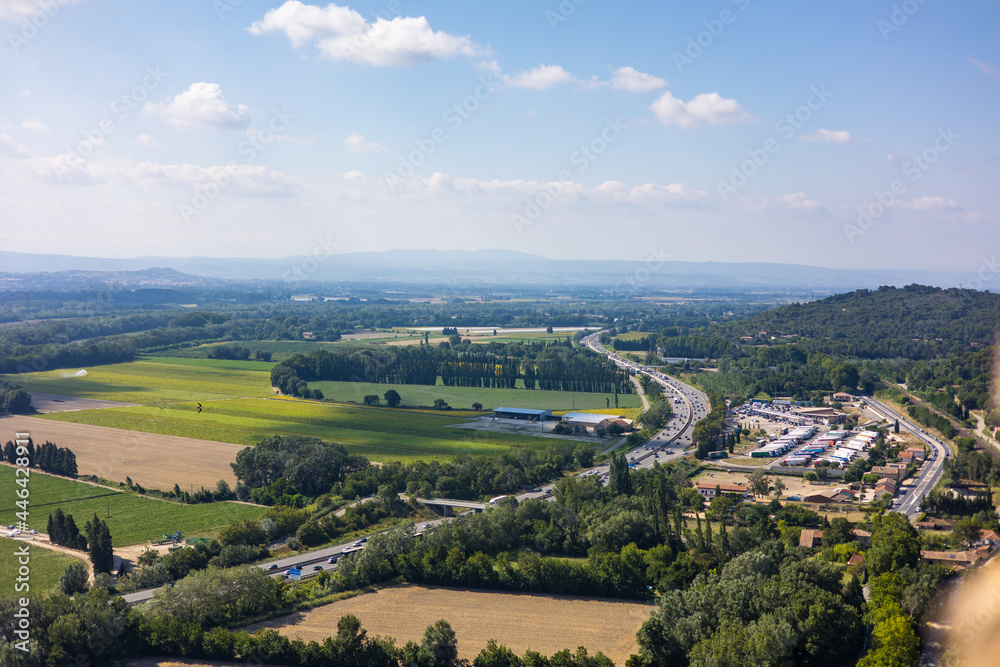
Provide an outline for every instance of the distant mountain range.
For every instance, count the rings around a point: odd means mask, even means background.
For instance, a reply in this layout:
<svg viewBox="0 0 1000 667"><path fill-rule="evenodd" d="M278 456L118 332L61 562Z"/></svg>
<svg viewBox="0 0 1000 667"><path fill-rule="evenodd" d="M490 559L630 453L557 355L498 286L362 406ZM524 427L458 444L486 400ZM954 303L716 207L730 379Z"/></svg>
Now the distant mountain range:
<svg viewBox="0 0 1000 667"><path fill-rule="evenodd" d="M279 258L143 257L119 259L0 251L0 273L79 272L143 272L145 279L155 283L190 284L200 278L248 281L277 281L290 286L324 283L361 281L384 286L395 283L477 286L526 285L535 286L582 286L625 293L641 294L663 290L809 290L833 292L886 285L900 286L915 283L943 287L958 286L965 274L917 270L839 269L788 264L663 261L655 259L645 262L618 260L558 260L521 252L501 250L460 251L398 250L383 252L367 252Z"/></svg>

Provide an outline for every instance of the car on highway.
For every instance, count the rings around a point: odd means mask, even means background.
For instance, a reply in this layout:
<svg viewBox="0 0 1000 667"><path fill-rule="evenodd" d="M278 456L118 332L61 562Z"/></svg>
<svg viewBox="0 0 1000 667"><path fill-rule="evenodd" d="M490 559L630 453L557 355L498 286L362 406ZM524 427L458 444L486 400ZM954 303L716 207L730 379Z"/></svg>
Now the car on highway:
<svg viewBox="0 0 1000 667"><path fill-rule="evenodd" d="M313 566L313 570L316 571L321 571L323 570L323 566L321 564L317 564Z"/></svg>
<svg viewBox="0 0 1000 667"><path fill-rule="evenodd" d="M276 570L278 566L277 565L276 563L271 563L267 568L269 571Z"/></svg>
<svg viewBox="0 0 1000 667"><path fill-rule="evenodd" d="M335 556L330 556L327 560L328 565L329 564L333 564L337 562L337 556L333 555Z"/></svg>

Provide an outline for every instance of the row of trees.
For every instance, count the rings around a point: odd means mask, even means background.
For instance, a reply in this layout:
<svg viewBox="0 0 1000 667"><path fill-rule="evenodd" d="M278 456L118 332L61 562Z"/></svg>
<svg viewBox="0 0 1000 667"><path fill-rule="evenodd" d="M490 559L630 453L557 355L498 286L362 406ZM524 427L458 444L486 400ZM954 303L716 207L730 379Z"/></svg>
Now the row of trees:
<svg viewBox="0 0 1000 667"><path fill-rule="evenodd" d="M307 356L297 354L271 369L271 384L288 395L301 395L311 381L343 381L378 383L435 385L439 375L446 386L469 386L493 388L514 388L520 379L528 389L617 393L631 393L634 389L626 373L603 356L559 344L511 345L493 343L460 351L429 346L407 347L391 350L350 349L342 351L319 350Z"/></svg>
<svg viewBox="0 0 1000 667"><path fill-rule="evenodd" d="M36 467L46 472L59 475L74 477L78 471L75 454L69 448L62 448L48 441L40 445L36 448L32 439L29 437L26 447L27 453L26 457L18 457L16 443L7 440L3 448L3 459L14 466L19 458L27 458L29 467Z"/></svg>

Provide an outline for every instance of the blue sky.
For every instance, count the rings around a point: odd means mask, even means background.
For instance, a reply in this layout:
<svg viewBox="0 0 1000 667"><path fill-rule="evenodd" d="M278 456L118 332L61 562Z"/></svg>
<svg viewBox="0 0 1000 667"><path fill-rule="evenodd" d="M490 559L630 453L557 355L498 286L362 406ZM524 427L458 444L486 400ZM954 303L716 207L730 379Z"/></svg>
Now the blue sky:
<svg viewBox="0 0 1000 667"><path fill-rule="evenodd" d="M118 257L142 255L280 256L312 253L318 243L337 252L414 248L523 250L551 257L644 259L669 253L674 260L761 261L852 267L935 268L974 272L997 250L998 98L1000 91L1000 4L984 1L913 0L636 2L590 0L477 2L387 0L339 5L252 0L176 1L0 0L0 176L0 249Z"/></svg>

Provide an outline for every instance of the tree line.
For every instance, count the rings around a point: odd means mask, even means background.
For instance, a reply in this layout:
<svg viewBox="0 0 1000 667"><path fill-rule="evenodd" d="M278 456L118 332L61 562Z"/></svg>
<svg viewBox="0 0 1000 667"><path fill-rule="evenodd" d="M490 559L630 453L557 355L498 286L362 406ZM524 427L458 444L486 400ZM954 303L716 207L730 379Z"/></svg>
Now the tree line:
<svg viewBox="0 0 1000 667"><path fill-rule="evenodd" d="M514 388L521 379L526 389L615 393L632 393L634 388L627 374L604 356L558 344L533 344L528 346L491 343L483 346L466 345L464 350L425 345L405 347L393 350L348 349L341 351L318 350L308 355L295 355L275 366L271 372L272 385L287 395L302 395L311 381L341 381L398 384L435 385L439 375L446 386L470 386L492 388Z"/></svg>
<svg viewBox="0 0 1000 667"><path fill-rule="evenodd" d="M78 470L75 454L68 448L59 447L54 443L47 441L36 448L32 439L29 437L26 447L27 453L25 457L18 457L16 443L7 440L3 448L3 458L12 465L16 465L19 458L26 458L28 463L27 467L34 467L53 474L71 477L76 477Z"/></svg>

